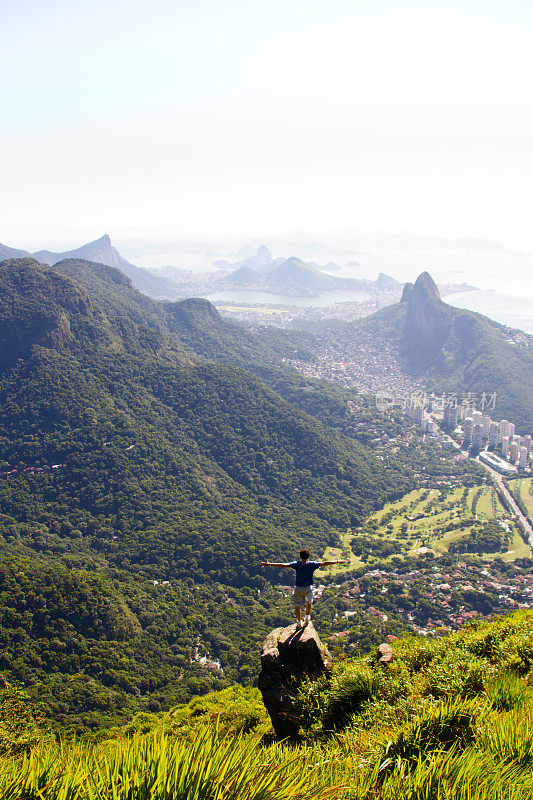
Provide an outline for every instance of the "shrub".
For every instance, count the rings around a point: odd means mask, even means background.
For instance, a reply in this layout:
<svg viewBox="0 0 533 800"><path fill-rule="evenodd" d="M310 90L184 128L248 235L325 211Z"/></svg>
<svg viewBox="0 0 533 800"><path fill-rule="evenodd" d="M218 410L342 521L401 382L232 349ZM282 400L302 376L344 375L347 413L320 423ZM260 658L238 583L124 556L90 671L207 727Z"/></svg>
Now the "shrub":
<svg viewBox="0 0 533 800"><path fill-rule="evenodd" d="M426 675L426 682L425 693L436 698L453 698L460 697L465 698L472 697L483 691L485 681L493 674L494 668L488 663L471 655L468 651L458 648L448 650L441 659L435 658Z"/></svg>
<svg viewBox="0 0 533 800"><path fill-rule="evenodd" d="M47 730L47 725L42 711L26 692L12 685L7 685L0 692L0 755L14 755L28 751L42 739Z"/></svg>
<svg viewBox="0 0 533 800"><path fill-rule="evenodd" d="M352 716L360 711L365 703L370 700L377 694L379 686L378 678L368 669L361 668L357 670L348 670L339 676L333 685L329 695L323 719L324 730L339 730L348 724Z"/></svg>
<svg viewBox="0 0 533 800"><path fill-rule="evenodd" d="M379 772L384 775L396 770L403 772L411 770L427 755L435 751L449 750L451 748L462 750L475 739L474 729L475 721L479 708L473 701L447 701L425 711L401 729L386 745L383 751Z"/></svg>

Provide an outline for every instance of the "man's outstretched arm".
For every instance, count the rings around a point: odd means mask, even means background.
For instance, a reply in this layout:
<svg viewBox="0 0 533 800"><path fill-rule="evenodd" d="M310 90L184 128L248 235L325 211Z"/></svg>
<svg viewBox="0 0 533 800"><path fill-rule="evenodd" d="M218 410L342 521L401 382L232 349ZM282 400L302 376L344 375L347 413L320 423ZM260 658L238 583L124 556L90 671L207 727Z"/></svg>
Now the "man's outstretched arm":
<svg viewBox="0 0 533 800"><path fill-rule="evenodd" d="M292 565L289 563L285 563L265 562L261 562L260 566L265 567L284 568L289 567Z"/></svg>
<svg viewBox="0 0 533 800"><path fill-rule="evenodd" d="M348 560L342 560L338 559L336 560L322 561L321 563L321 567L322 567L339 564L349 564Z"/></svg>

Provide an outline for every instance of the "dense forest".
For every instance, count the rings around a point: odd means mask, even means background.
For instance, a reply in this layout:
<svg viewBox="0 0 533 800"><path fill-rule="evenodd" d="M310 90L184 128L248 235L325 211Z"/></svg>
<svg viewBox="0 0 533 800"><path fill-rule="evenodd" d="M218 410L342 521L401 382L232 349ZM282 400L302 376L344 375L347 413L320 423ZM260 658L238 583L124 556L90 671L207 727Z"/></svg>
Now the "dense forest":
<svg viewBox="0 0 533 800"><path fill-rule="evenodd" d="M290 558L306 543L318 556L350 526L359 525L370 512L414 487L417 463L401 453L376 453L356 430L347 392L311 381L283 368L275 351L300 345L289 337L272 335L267 345L253 333L224 322L208 304L192 300L170 310L138 294L119 271L87 262L68 262L50 270L27 258L0 264L0 531L2 671L47 702L47 713L65 728L81 731L123 720L137 710L163 707L238 679L245 684L254 681L259 640L269 628L290 618L290 603L270 587L280 576L259 570L260 560ZM372 415L370 403L358 398L362 421ZM208 657L220 666L205 666Z"/></svg>

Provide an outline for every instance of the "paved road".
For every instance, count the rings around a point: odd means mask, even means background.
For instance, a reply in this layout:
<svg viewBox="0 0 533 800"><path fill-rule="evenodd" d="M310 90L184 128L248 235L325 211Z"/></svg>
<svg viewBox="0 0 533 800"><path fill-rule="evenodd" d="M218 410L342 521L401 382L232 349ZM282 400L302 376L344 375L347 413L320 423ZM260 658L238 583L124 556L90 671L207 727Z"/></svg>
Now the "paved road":
<svg viewBox="0 0 533 800"><path fill-rule="evenodd" d="M486 464L476 458L476 459L492 476L498 484L509 503L512 510L521 521L528 536L530 546L533 548L533 528L528 518L526 518L518 506L513 496L508 487L505 483L501 475Z"/></svg>

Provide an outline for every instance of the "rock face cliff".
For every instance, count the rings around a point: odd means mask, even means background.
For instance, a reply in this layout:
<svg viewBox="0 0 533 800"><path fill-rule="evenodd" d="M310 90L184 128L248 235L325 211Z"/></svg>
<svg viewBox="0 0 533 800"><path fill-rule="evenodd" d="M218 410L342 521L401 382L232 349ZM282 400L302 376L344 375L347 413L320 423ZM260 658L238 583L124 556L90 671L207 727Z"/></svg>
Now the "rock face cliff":
<svg viewBox="0 0 533 800"><path fill-rule="evenodd" d="M313 624L309 623L304 629L298 629L295 624L284 628L277 628L270 633L264 642L261 655L261 672L259 676L258 685L278 739L297 739L300 721L294 716L292 700L296 694L300 683L307 678L315 679L331 671L332 662L330 654L322 644Z"/></svg>
<svg viewBox="0 0 533 800"><path fill-rule="evenodd" d="M409 363L414 367L425 368L435 365L440 355L441 349L448 335L452 316L447 305L442 302L437 286L429 274L425 271L417 279L412 289L404 288L402 300L407 303L407 308L401 336L401 348Z"/></svg>

